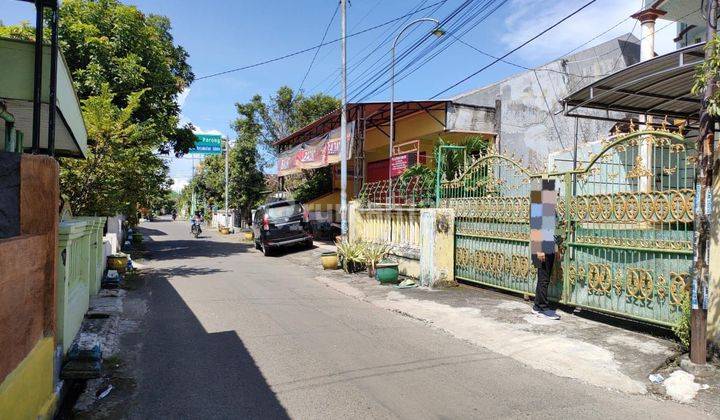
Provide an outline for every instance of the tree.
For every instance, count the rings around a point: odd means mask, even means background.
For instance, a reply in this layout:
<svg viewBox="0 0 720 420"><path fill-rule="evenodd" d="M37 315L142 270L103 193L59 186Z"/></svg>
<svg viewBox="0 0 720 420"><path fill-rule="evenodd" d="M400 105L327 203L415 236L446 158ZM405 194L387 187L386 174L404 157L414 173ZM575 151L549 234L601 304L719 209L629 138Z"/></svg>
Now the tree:
<svg viewBox="0 0 720 420"><path fill-rule="evenodd" d="M266 189L265 178L262 168L264 163L258 149L262 131L262 125L258 119L258 110L261 105L253 98L252 102L245 104L236 103L236 108L238 115L233 124L237 139L232 149L229 158L230 184L230 199L234 206L239 209L243 218L249 222L250 210L259 203Z"/></svg>
<svg viewBox="0 0 720 420"><path fill-rule="evenodd" d="M125 107L121 108L116 105L115 96L107 84L102 86L99 95L90 97L82 102L83 115L88 133L88 148L86 160L61 158L61 191L70 202L72 210L77 214L113 215L119 213L126 214L133 223L138 208L155 209L170 189L171 182L168 177L168 169L163 160L155 155L156 140L154 127L150 124L133 122L132 116L138 107L145 90L128 95Z"/></svg>
<svg viewBox="0 0 720 420"><path fill-rule="evenodd" d="M277 91L275 95L271 96L268 104L264 103L260 95L255 95L250 102L254 105L258 116L258 120L261 124L261 133L264 146L271 156L275 154L274 143L315 120L339 108L340 101L330 96L320 93L310 96L306 96L301 92L296 94L290 87L282 86Z"/></svg>

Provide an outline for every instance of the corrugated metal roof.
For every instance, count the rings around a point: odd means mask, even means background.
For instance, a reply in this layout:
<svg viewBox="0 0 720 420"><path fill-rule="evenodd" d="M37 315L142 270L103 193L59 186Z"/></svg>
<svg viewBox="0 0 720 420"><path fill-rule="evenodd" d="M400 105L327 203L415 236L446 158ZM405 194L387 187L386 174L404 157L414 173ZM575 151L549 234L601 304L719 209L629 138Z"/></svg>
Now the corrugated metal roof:
<svg viewBox="0 0 720 420"><path fill-rule="evenodd" d="M587 108L647 115L664 116L694 120L698 120L701 98L690 93L694 79L695 67L704 60L703 42L630 66L582 88L564 99L565 115L576 116L588 116L576 113L582 109Z"/></svg>

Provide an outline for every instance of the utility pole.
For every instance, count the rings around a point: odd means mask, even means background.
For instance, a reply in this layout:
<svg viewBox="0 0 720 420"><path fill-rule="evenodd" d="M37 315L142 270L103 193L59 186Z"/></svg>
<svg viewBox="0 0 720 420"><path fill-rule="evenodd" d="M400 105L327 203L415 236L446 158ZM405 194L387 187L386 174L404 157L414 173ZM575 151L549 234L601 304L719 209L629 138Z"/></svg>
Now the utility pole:
<svg viewBox="0 0 720 420"><path fill-rule="evenodd" d="M347 55L346 52L346 0L340 0L341 16L341 73L342 77L341 98L341 120L340 143L341 165L341 223L341 235L346 236L348 231L347 220L347 130L347 85L346 62Z"/></svg>
<svg viewBox="0 0 720 420"><path fill-rule="evenodd" d="M709 114L707 107L716 90L716 81L713 77L708 83L705 90L700 113L700 132L696 142L696 149L698 157L696 172L696 184L694 210L694 268L692 277L691 300L691 335L690 360L696 364L706 364L707 358L707 310L709 269L708 264L709 259L710 239L709 231L710 227L709 219L712 214L712 194L715 118ZM708 0L706 13L707 19L706 39L708 43L716 36L717 28L717 22L718 0ZM706 48L705 55L706 62L711 59L712 52Z"/></svg>
<svg viewBox="0 0 720 420"><path fill-rule="evenodd" d="M232 229L232 227L228 226L229 200L229 152L230 150L229 139L225 139L225 223L226 227Z"/></svg>

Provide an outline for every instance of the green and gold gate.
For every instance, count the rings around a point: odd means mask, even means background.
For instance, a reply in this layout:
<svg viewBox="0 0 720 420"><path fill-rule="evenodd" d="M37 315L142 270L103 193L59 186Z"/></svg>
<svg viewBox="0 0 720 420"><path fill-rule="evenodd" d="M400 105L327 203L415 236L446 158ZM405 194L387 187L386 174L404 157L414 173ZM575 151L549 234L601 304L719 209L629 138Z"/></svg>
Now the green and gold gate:
<svg viewBox="0 0 720 420"><path fill-rule="evenodd" d="M603 142L601 150L575 171L563 175L566 180L561 220L565 228L567 245L563 263L566 282L564 300L569 304L599 310L670 326L676 320L692 261L693 211L695 156L692 146L682 135L663 130L618 134Z"/></svg>
<svg viewBox="0 0 720 420"><path fill-rule="evenodd" d="M449 180L443 175L438 192L440 207L452 207L455 211L455 275L458 279L527 294L533 294L535 290L536 276L529 259L529 202L530 180L534 175L516 159L491 151L477 158L467 157L465 165ZM553 283L550 293L551 298L558 299L562 288L561 280ZM443 173L442 162L439 169Z"/></svg>
<svg viewBox="0 0 720 420"><path fill-rule="evenodd" d="M550 297L563 303L668 326L674 324L681 312L680 304L687 292L687 282L692 263L693 211L695 160L694 146L679 133L659 129L616 134L600 144L598 152L572 170L545 174L558 180L558 234L563 240L563 256L550 290ZM438 184L438 206L455 208L455 274L458 279L531 295L536 285L536 272L529 261L529 179L544 176L523 166L519 160L490 151L484 155L474 158L466 157L453 176L443 175ZM445 158L440 150L438 171L442 174Z"/></svg>

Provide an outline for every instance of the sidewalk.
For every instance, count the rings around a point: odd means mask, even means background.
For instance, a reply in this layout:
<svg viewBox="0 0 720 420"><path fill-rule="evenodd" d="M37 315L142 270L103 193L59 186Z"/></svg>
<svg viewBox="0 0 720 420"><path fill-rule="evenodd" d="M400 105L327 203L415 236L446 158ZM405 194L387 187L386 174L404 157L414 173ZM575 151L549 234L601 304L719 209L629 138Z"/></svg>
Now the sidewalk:
<svg viewBox="0 0 720 420"><path fill-rule="evenodd" d="M520 297L483 288L464 285L440 290L427 288L399 289L379 284L364 273L352 275L345 274L342 270L322 271L319 262L320 253L328 250L326 245L312 250L287 253L283 258L307 267L314 267L317 273L316 280L346 295L427 323L456 337L514 359L530 367L604 388L631 394L651 394L665 397L667 392L677 400L693 401L695 405L720 416L719 374L699 376L696 384L685 376L676 380L672 391L666 390L664 385L650 383L648 374L659 372L666 378L678 368L680 350L669 331L584 311L576 314L558 310L562 318L559 322L541 319L531 313L531 302L526 302ZM704 384L708 384L708 389L696 390Z"/></svg>

